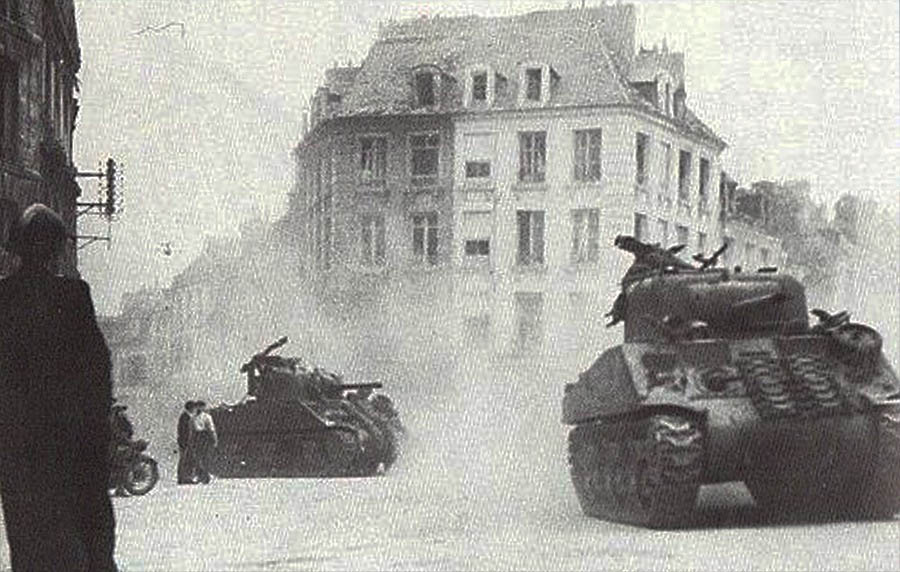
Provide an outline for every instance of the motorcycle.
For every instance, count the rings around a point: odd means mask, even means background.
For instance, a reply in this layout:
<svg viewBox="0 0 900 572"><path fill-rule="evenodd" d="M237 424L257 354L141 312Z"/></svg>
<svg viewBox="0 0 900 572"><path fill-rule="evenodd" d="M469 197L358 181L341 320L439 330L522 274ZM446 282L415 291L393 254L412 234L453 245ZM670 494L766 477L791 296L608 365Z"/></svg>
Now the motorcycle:
<svg viewBox="0 0 900 572"><path fill-rule="evenodd" d="M150 492L155 486L159 479L159 471L157 461L145 452L149 444L148 440L140 439L117 445L111 459L109 488L119 490L123 489L133 496L141 496Z"/></svg>

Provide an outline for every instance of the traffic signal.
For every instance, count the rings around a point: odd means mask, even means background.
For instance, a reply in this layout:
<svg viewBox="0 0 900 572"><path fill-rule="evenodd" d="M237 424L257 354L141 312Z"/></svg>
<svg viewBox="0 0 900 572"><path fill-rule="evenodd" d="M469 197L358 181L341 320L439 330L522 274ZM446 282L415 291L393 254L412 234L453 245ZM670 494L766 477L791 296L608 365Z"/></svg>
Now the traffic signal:
<svg viewBox="0 0 900 572"><path fill-rule="evenodd" d="M108 216L115 214L116 191L116 163L112 158L108 158L106 165L106 181L107 193L105 207L105 214Z"/></svg>

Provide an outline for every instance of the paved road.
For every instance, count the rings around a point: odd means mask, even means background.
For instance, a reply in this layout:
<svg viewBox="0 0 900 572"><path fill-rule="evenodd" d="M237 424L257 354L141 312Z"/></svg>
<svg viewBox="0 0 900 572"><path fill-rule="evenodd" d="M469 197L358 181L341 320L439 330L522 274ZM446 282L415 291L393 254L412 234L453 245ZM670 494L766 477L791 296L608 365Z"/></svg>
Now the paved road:
<svg viewBox="0 0 900 572"><path fill-rule="evenodd" d="M702 525L692 530L672 532L650 531L583 518L569 490L540 488L522 481L491 490L447 475L421 480L402 470L388 477L369 479L319 480L219 480L208 486L180 487L165 483L145 497L114 500L118 521L118 559L123 570L499 570L650 569L673 570L898 570L900 566L900 520L871 523L775 524L760 522L743 487L723 486L704 489L700 503ZM3 546L0 562L8 567L8 557Z"/></svg>

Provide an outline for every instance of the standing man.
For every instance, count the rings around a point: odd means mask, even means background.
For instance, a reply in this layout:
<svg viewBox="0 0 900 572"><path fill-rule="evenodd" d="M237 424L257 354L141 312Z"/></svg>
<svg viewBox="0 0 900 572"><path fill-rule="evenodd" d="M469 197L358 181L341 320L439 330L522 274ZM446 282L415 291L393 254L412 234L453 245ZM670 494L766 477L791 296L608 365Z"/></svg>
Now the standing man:
<svg viewBox="0 0 900 572"><path fill-rule="evenodd" d="M111 440L110 445L110 469L112 473L116 496L126 496L124 485L128 466L124 461L131 445L134 433L133 425L125 413L127 406L116 402L114 397L110 419Z"/></svg>
<svg viewBox="0 0 900 572"><path fill-rule="evenodd" d="M193 420L193 452L195 465L199 482L209 484L211 480L209 468L213 451L218 445L217 434L213 420L204 401L196 401L197 412Z"/></svg>
<svg viewBox="0 0 900 572"><path fill-rule="evenodd" d="M196 412L196 404L192 399L185 403L183 411L179 417L177 431L177 440L179 452L179 456L177 470L177 484L194 484L195 473L194 464L192 459L190 443L191 439L193 418Z"/></svg>
<svg viewBox="0 0 900 572"><path fill-rule="evenodd" d="M108 492L111 388L109 351L96 322L90 290L84 281L56 276L60 256L68 236L62 219L45 205L35 204L26 209L14 229L9 248L19 257L21 265L13 275L0 281L0 492L13 571L30 570L116 571L114 559L115 526L113 512Z"/></svg>

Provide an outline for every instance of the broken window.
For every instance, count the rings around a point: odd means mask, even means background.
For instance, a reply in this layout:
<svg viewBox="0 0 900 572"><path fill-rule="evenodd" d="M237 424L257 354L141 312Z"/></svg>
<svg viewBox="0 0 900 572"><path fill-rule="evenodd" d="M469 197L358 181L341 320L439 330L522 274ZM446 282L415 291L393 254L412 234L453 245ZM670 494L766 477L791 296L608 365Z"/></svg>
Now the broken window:
<svg viewBox="0 0 900 572"><path fill-rule="evenodd" d="M572 251L571 255L573 263L597 262L599 254L599 209L580 209L572 211L573 236Z"/></svg>
<svg viewBox="0 0 900 572"><path fill-rule="evenodd" d="M438 263L438 214L435 212L413 214L413 257L416 262L434 265Z"/></svg>
<svg viewBox="0 0 900 572"><path fill-rule="evenodd" d="M600 129L575 131L575 180L585 182L596 182L601 180L601 149L602 137Z"/></svg>
<svg viewBox="0 0 900 572"><path fill-rule="evenodd" d="M518 243L518 265L539 265L544 263L544 211L517 211Z"/></svg>
<svg viewBox="0 0 900 572"><path fill-rule="evenodd" d="M380 214L374 214L361 216L361 243L362 247L361 256L361 263L366 267L385 266L385 229L384 216Z"/></svg>
<svg viewBox="0 0 900 572"><path fill-rule="evenodd" d="M649 136L643 133L636 133L636 140L635 154L636 164L636 174L635 181L640 185L645 184L647 166L646 161L649 142Z"/></svg>
<svg viewBox="0 0 900 572"><path fill-rule="evenodd" d="M519 180L523 182L543 182L545 179L546 157L546 132L523 132L519 134L520 152L520 157Z"/></svg>
<svg viewBox="0 0 900 572"><path fill-rule="evenodd" d="M367 136L360 138L360 177L361 181L364 185L379 186L384 186L386 179L386 165L387 141L385 137L377 136Z"/></svg>
<svg viewBox="0 0 900 572"><path fill-rule="evenodd" d="M435 74L432 72L422 71L415 74L415 80L417 101L417 107L427 107L434 106L436 102L435 83Z"/></svg>
<svg viewBox="0 0 900 572"><path fill-rule="evenodd" d="M525 99L532 101L541 101L542 95L542 68L527 68L525 72L525 80L526 86Z"/></svg>
<svg viewBox="0 0 900 572"><path fill-rule="evenodd" d="M440 138L437 133L412 135L410 138L411 158L411 184L416 187L425 187L434 186L438 183Z"/></svg>

